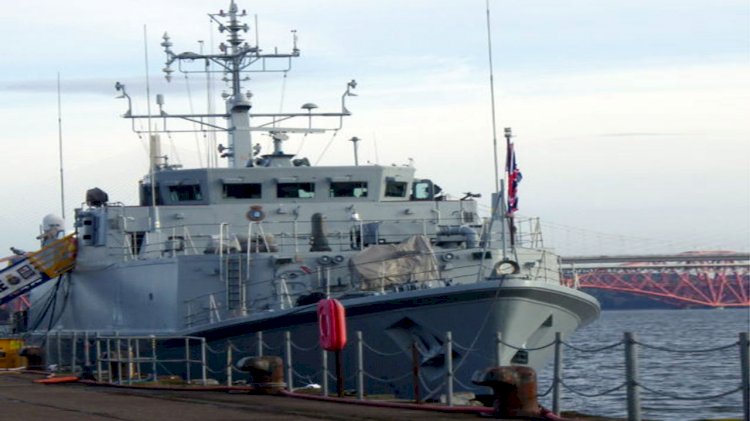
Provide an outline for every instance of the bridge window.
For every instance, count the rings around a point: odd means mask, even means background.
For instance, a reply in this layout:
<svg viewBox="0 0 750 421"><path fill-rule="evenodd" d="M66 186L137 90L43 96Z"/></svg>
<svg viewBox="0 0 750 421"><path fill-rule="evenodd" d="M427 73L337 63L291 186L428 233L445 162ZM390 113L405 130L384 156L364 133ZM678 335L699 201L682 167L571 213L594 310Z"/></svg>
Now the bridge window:
<svg viewBox="0 0 750 421"><path fill-rule="evenodd" d="M262 191L260 183L247 183L237 184L234 183L230 184L223 184L223 198L248 199L258 199L262 197L261 192Z"/></svg>
<svg viewBox="0 0 750 421"><path fill-rule="evenodd" d="M174 202L177 201L198 201L203 199L201 191L199 184L191 184L187 185L174 185L168 187L170 201Z"/></svg>
<svg viewBox="0 0 750 421"><path fill-rule="evenodd" d="M407 182L396 181L391 179L386 179L385 196L388 197L405 197L407 189Z"/></svg>
<svg viewBox="0 0 750 421"><path fill-rule="evenodd" d="M330 182L329 197L353 197L358 198L363 197L367 197L367 182Z"/></svg>
<svg viewBox="0 0 750 421"><path fill-rule="evenodd" d="M155 203L152 203L152 198L151 194L152 190L150 184L141 182L140 185L140 206L151 206ZM160 193L160 187L158 182L155 187L156 197L155 205L163 205L162 195Z"/></svg>
<svg viewBox="0 0 750 421"><path fill-rule="evenodd" d="M315 194L315 183L303 183L279 183L277 186L277 198L313 198Z"/></svg>
<svg viewBox="0 0 750 421"><path fill-rule="evenodd" d="M420 180L415 180L415 181L412 187L412 193L411 200L431 200L433 199L440 200L440 197L438 197L442 190L441 188L428 179L424 179Z"/></svg>

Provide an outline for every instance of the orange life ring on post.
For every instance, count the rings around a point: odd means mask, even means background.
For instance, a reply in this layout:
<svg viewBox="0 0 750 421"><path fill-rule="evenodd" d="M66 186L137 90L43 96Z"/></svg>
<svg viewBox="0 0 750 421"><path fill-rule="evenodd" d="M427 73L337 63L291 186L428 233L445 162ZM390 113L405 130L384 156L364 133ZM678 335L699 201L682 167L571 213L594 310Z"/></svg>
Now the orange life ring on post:
<svg viewBox="0 0 750 421"><path fill-rule="evenodd" d="M347 343L346 319L344 306L337 299L323 299L318 302L317 307L318 323L319 321L320 344L322 348L328 351L341 351Z"/></svg>

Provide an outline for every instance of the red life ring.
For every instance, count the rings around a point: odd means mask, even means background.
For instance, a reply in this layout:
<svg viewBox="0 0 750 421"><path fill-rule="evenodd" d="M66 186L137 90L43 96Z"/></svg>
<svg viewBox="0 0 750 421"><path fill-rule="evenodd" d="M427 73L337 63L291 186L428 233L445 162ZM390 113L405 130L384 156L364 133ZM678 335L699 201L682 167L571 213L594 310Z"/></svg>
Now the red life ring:
<svg viewBox="0 0 750 421"><path fill-rule="evenodd" d="M322 348L328 351L341 351L347 343L346 321L345 310L342 304L337 299L323 299L318 302L317 311L319 326L319 334L320 344Z"/></svg>

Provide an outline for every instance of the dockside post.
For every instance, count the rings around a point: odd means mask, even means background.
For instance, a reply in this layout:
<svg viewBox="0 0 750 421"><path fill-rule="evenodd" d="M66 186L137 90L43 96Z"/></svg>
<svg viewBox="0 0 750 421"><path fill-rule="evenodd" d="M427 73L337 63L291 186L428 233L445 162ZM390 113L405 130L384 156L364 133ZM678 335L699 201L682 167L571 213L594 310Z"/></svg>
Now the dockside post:
<svg viewBox="0 0 750 421"><path fill-rule="evenodd" d="M640 404L640 388L638 384L638 361L636 345L636 335L632 332L624 332L626 380L627 392L627 405L628 421L641 421Z"/></svg>
<svg viewBox="0 0 750 421"><path fill-rule="evenodd" d="M61 331L59 330L58 329L56 337L57 341L57 358L56 362L59 370L62 370L62 358Z"/></svg>
<svg viewBox="0 0 750 421"><path fill-rule="evenodd" d="M292 364L291 335L290 331L284 331L285 351L285 361L287 381L287 390L291 392L293 389L293 371Z"/></svg>
<svg viewBox="0 0 750 421"><path fill-rule="evenodd" d="M323 396L328 396L329 392L328 371L328 357L327 359L328 354L326 350L322 348L321 352L322 370L322 392Z"/></svg>
<svg viewBox="0 0 750 421"><path fill-rule="evenodd" d="M86 331L84 331L84 365L89 367L90 363L90 350L89 337L89 333L86 329Z"/></svg>
<svg viewBox="0 0 750 421"><path fill-rule="evenodd" d="M750 341L748 332L741 332L739 335L740 359L742 382L742 397L744 421L750 421Z"/></svg>
<svg viewBox="0 0 750 421"><path fill-rule="evenodd" d="M97 381L101 383L103 381L102 372L101 349L101 344L98 332L96 333L95 344L96 359L97 369Z"/></svg>
<svg viewBox="0 0 750 421"><path fill-rule="evenodd" d="M154 382L158 382L157 362L157 356L156 339L155 335L150 335L151 348L152 352L152 372L153 380Z"/></svg>
<svg viewBox="0 0 750 421"><path fill-rule="evenodd" d="M207 383L207 367L206 350L206 346L207 346L205 337L201 337L201 362L202 370L201 374L202 378L202 384L205 386Z"/></svg>
<svg viewBox="0 0 750 421"><path fill-rule="evenodd" d="M364 399L364 381L363 344L362 331L356 331L357 349L357 399L362 400Z"/></svg>
<svg viewBox="0 0 750 421"><path fill-rule="evenodd" d="M226 364L227 386L232 386L233 382L233 352L232 345L231 341L227 341L227 362Z"/></svg>
<svg viewBox="0 0 750 421"><path fill-rule="evenodd" d="M498 331L499 332L496 332L496 366L500 366L502 365L501 361L502 357L502 332Z"/></svg>
<svg viewBox="0 0 750 421"><path fill-rule="evenodd" d="M453 406L453 385L454 375L453 370L452 347L452 331L447 331L445 338L445 354L446 376L446 395L447 393L446 401L448 406Z"/></svg>
<svg viewBox="0 0 750 421"><path fill-rule="evenodd" d="M256 356L260 357L263 356L263 333L264 332L260 331L256 333L256 343L257 341L256 348Z"/></svg>
<svg viewBox="0 0 750 421"><path fill-rule="evenodd" d="M185 337L185 352L186 374L186 380L189 385L191 382L191 371L190 348L190 339L189 337Z"/></svg>
<svg viewBox="0 0 750 421"><path fill-rule="evenodd" d="M556 332L555 335L554 364L553 391L552 401L553 411L556 414L560 414L561 389L562 371L562 343L561 332Z"/></svg>
<svg viewBox="0 0 750 421"><path fill-rule="evenodd" d="M76 370L76 365L77 343L77 332L73 331L71 335L71 373L75 374Z"/></svg>

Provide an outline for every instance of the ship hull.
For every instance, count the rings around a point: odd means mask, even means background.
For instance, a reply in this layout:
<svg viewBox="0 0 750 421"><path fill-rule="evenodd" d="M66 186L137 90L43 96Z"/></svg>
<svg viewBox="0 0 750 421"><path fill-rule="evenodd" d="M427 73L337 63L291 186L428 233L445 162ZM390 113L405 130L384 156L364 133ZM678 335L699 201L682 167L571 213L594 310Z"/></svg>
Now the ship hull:
<svg viewBox="0 0 750 421"><path fill-rule="evenodd" d="M347 389L355 389L358 360L357 332L363 332L362 361L367 393L393 393L401 397L412 397L412 343L416 343L423 396L437 397L442 392L447 372L445 346L447 332L451 332L454 379L454 389L485 393L484 389L473 385L470 380L475 371L497 365L498 355L502 366L510 364L520 347L535 348L553 343L556 331L567 337L578 328L594 320L599 314L598 304L589 296L574 290L540 283L516 281L506 283L489 281L484 283L341 300L346 307L349 342L342 354ZM290 332L295 387L310 383L322 383L322 352L318 346L318 330L315 305L268 314L236 319L186 330L179 334L206 338L217 362L225 364L225 351L231 344L236 350L235 357L257 354L257 332L262 332L264 354L287 357L284 333ZM553 353L553 346L528 351L528 365L540 371ZM498 332L503 340L498 348ZM333 363L329 361L329 372L333 372Z"/></svg>

